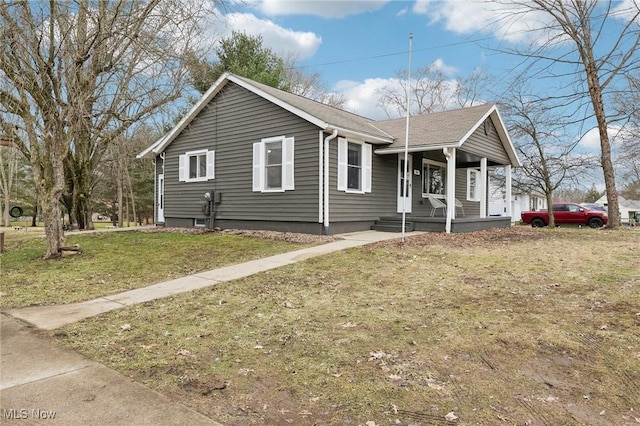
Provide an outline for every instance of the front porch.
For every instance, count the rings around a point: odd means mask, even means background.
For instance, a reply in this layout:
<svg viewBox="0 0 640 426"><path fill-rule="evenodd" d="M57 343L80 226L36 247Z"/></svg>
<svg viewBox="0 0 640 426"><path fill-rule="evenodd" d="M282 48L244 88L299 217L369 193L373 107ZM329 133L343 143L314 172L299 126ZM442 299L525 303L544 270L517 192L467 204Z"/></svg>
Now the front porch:
<svg viewBox="0 0 640 426"><path fill-rule="evenodd" d="M507 216L497 216L481 217L478 216L474 217L464 217L451 219L451 233L460 233L499 228L507 228L511 227L511 218ZM446 232L447 217L437 217L406 215L405 220L405 232L415 231L432 232ZM389 217L381 217L372 227L373 230L388 232L402 232L402 215Z"/></svg>

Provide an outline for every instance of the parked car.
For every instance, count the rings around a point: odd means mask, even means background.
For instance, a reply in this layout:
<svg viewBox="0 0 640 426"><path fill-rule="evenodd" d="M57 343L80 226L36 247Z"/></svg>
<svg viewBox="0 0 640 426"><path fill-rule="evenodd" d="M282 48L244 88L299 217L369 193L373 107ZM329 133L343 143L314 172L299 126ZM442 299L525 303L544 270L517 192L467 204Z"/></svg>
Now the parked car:
<svg viewBox="0 0 640 426"><path fill-rule="evenodd" d="M594 210L598 211L607 212L607 210L603 205L595 203L581 203L581 205L589 209L590 210Z"/></svg>
<svg viewBox="0 0 640 426"><path fill-rule="evenodd" d="M580 204L570 203L554 203L552 207L554 216L555 224L570 224L587 225L592 228L598 228L603 226L608 223L608 218L607 213L599 210L592 210ZM521 219L524 224L531 224L532 227L538 227L547 226L549 222L549 215L546 209L541 211L526 211L521 213Z"/></svg>

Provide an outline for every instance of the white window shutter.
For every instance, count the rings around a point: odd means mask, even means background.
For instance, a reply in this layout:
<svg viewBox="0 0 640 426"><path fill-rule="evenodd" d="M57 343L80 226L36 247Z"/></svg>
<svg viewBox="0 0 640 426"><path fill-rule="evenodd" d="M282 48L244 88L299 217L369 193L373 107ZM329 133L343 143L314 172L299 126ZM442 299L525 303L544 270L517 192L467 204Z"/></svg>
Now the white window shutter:
<svg viewBox="0 0 640 426"><path fill-rule="evenodd" d="M283 183L283 190L294 190L294 138L290 137L283 140L283 168L284 166L283 174L284 178Z"/></svg>
<svg viewBox="0 0 640 426"><path fill-rule="evenodd" d="M362 146L362 186L363 192L367 193L371 193L372 183L372 145L364 143Z"/></svg>
<svg viewBox="0 0 640 426"><path fill-rule="evenodd" d="M188 158L186 154L184 154L179 156L179 181L183 182L187 180L187 168Z"/></svg>
<svg viewBox="0 0 640 426"><path fill-rule="evenodd" d="M343 138L338 138L338 152L337 189L341 191L346 191L347 187L347 164L348 152L347 154L348 145L347 140Z"/></svg>
<svg viewBox="0 0 640 426"><path fill-rule="evenodd" d="M263 145L260 141L253 144L253 192L260 192L263 190L264 172L264 152Z"/></svg>
<svg viewBox="0 0 640 426"><path fill-rule="evenodd" d="M215 151L207 151L207 165L206 169L207 179L214 179L215 177Z"/></svg>

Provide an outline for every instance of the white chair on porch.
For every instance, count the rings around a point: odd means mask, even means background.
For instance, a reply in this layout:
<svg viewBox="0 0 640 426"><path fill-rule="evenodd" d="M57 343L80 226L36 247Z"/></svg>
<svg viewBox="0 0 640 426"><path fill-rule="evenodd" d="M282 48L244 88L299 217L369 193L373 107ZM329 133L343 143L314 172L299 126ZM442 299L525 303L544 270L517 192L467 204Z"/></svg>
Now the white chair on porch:
<svg viewBox="0 0 640 426"><path fill-rule="evenodd" d="M455 201L455 206L456 208L460 208L462 211L463 218L465 215L464 208L462 202L456 198Z"/></svg>
<svg viewBox="0 0 640 426"><path fill-rule="evenodd" d="M433 217L437 209L442 208L443 210L443 216L446 215L446 205L444 202L437 198L431 195L427 195L427 199L428 199L431 205L431 212L430 216Z"/></svg>

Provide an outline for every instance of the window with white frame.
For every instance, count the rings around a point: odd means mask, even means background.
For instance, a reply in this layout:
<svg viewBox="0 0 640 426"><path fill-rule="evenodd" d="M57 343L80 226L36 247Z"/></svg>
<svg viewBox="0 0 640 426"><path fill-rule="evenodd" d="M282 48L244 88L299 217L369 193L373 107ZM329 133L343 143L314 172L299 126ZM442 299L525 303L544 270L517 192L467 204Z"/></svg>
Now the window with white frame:
<svg viewBox="0 0 640 426"><path fill-rule="evenodd" d="M426 159L423 159L422 169L423 181L422 189L423 197L427 197L428 195L432 195L438 198L444 198L446 191L446 164Z"/></svg>
<svg viewBox="0 0 640 426"><path fill-rule="evenodd" d="M214 179L215 175L214 171L215 153L213 150L208 150L205 149L201 150L187 152L179 156L179 181L186 182L196 182Z"/></svg>
<svg viewBox="0 0 640 426"><path fill-rule="evenodd" d="M253 192L279 192L294 189L294 137L277 136L279 137L266 138L253 144Z"/></svg>
<svg viewBox="0 0 640 426"><path fill-rule="evenodd" d="M480 201L480 171L476 169L467 169L467 200L472 201Z"/></svg>
<svg viewBox="0 0 640 426"><path fill-rule="evenodd" d="M357 193L366 193L371 192L371 178L372 148L370 144L360 142L350 141L344 138L338 138L338 185L337 189L341 191Z"/></svg>

